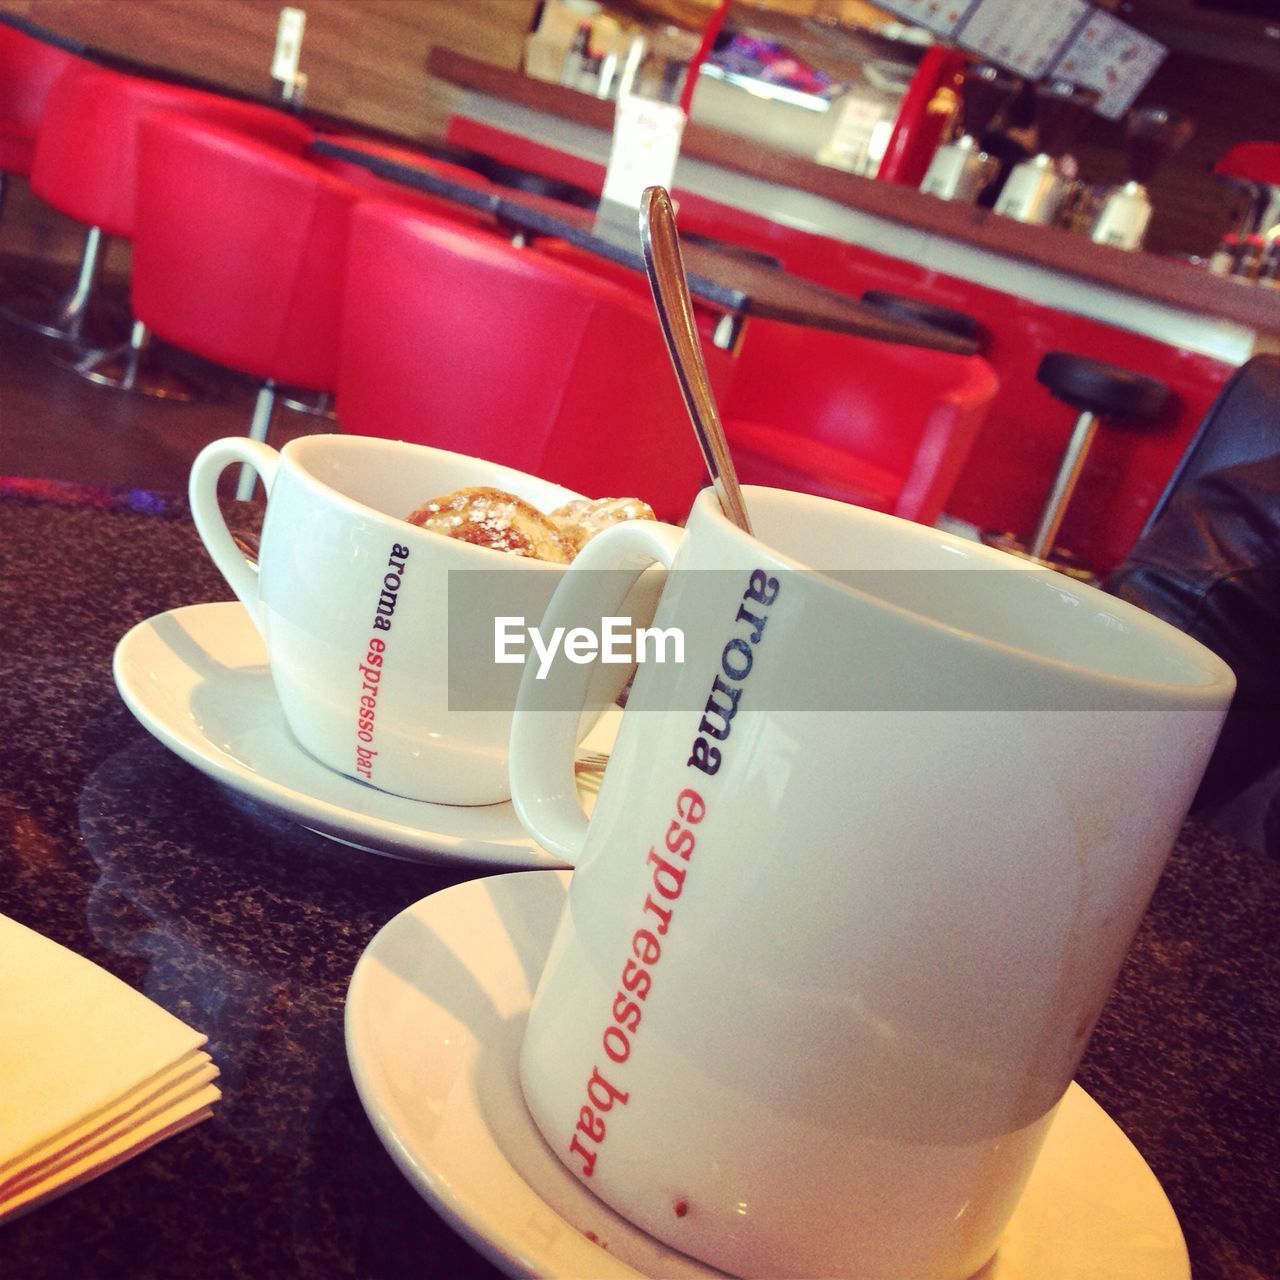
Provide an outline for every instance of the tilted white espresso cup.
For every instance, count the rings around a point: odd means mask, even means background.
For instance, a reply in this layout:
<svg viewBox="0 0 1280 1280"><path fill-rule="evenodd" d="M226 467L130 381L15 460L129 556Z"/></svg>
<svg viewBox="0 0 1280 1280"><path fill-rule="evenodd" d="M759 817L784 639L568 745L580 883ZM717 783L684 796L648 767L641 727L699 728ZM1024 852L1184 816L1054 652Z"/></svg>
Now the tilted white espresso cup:
<svg viewBox="0 0 1280 1280"><path fill-rule="evenodd" d="M450 574L468 573L467 600L476 608L537 619L566 568L453 540L410 524L403 517L423 502L462 487L485 486L508 490L547 512L581 495L488 461L416 445L354 436L320 435L297 438L278 451L241 436L213 442L197 456L188 487L195 524L210 555L252 617L266 643L271 673L287 722L299 743L326 766L387 791L415 799L462 805L492 804L508 798L507 751L511 718L521 667L484 664L487 710L449 707L466 677L451 669L449 595ZM226 466L246 463L257 471L269 496L256 567L238 550L218 505L216 483ZM482 641L492 635L492 625L475 629ZM492 581L492 598L476 583Z"/></svg>
<svg viewBox="0 0 1280 1280"><path fill-rule="evenodd" d="M684 663L640 667L589 824L571 786L573 731L585 670L558 664L540 681L525 673L511 743L512 800L530 833L577 867L522 1043L521 1084L535 1124L570 1171L625 1217L677 1249L739 1276L854 1276L861 1280L960 1280L992 1256L1119 968L1216 739L1235 681L1221 660L1173 628L1101 592L995 551L895 518L793 493L747 488L754 538L728 523L709 489L697 499L685 533L638 525L611 530L586 549L564 577L542 626L597 614L619 575L655 560L671 566L654 627L683 629Z"/></svg>

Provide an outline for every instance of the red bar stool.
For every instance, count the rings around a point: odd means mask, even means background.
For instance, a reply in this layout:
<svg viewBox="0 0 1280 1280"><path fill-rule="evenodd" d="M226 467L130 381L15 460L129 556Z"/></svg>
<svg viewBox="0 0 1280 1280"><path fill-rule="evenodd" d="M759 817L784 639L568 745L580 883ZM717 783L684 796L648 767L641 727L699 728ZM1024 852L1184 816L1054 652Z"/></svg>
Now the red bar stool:
<svg viewBox="0 0 1280 1280"><path fill-rule="evenodd" d="M1094 576L1090 568L1056 543L1069 504L1079 482L1100 421L1119 426L1143 428L1158 419L1172 398L1165 383L1122 367L1066 352L1054 351L1043 356L1035 377L1058 400L1080 410L1032 537L1025 543L1009 534L984 535L985 542L1021 554L1060 571L1088 579Z"/></svg>
<svg viewBox="0 0 1280 1280"><path fill-rule="evenodd" d="M86 65L72 54L6 25L0 25L0 211L3 206L10 174L29 178L33 164L37 131L51 87L62 74L74 66Z"/></svg>
<svg viewBox="0 0 1280 1280"><path fill-rule="evenodd" d="M411 207L431 216L490 231L499 229L494 215L380 176L358 162L311 151L309 157L318 167L359 187L364 195ZM418 167L440 178L452 180L486 193L493 190L493 184L475 169L403 146L372 140L366 137L331 137L326 138L375 158ZM336 418L327 393L314 404L291 398L282 402L293 410Z"/></svg>
<svg viewBox="0 0 1280 1280"><path fill-rule="evenodd" d="M132 304L136 317L160 338L184 350L262 380L248 434L258 440L267 439L279 384L331 394L336 380L339 325L351 211L362 196L357 188L320 170L289 149L180 112L152 112L138 126L136 224L133 246ZM248 498L253 490L253 473L243 470L237 496ZM415 330L406 340L421 342L424 336Z"/></svg>
<svg viewBox="0 0 1280 1280"><path fill-rule="evenodd" d="M931 525L942 513L998 387L996 376L985 360L754 319L747 322L733 385L724 410L725 428L742 481L811 493Z"/></svg>
<svg viewBox="0 0 1280 1280"><path fill-rule="evenodd" d="M531 240L524 246L526 251L547 256L573 265L579 269L607 280L630 292L649 307L653 306L652 292L646 275L642 272L600 256L560 238L539 236ZM691 297L695 325L699 332L705 363L718 403L724 404L735 374L737 362L735 352L715 344L717 335L726 317L726 312L697 297ZM697 239L682 233L681 240Z"/></svg>
<svg viewBox="0 0 1280 1280"><path fill-rule="evenodd" d="M663 519L682 521L706 476L652 306L630 291L569 264L517 248L497 234L485 234L393 204L369 201L358 206L352 220L336 405L343 429L359 434L409 440L501 462L595 497L631 496L646 500Z"/></svg>
<svg viewBox="0 0 1280 1280"><path fill-rule="evenodd" d="M33 191L59 211L90 226L77 286L52 321L30 320L31 328L83 347L84 324L100 264L103 236L135 237L139 123L155 111L180 110L189 117L207 119L252 135L299 155L310 145L312 131L284 112L185 87L99 69L65 74L52 88L38 135L32 179ZM75 371L99 383L148 394L172 396L184 394L182 388L161 374L141 375L140 362L149 340L146 327L134 324L127 344L69 362Z"/></svg>

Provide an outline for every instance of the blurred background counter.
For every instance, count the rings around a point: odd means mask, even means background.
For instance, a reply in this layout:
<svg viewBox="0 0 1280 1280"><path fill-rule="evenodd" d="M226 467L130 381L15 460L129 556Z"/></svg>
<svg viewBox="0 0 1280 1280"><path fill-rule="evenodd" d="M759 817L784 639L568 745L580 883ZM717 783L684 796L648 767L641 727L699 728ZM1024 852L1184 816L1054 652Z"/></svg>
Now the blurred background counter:
<svg viewBox="0 0 1280 1280"><path fill-rule="evenodd" d="M1265 110L1280 86L1280 31L1251 0L1128 0L1123 18L1164 42L1169 50L1137 101L1157 100L1194 118L1195 134L1149 184L1154 208L1144 251L1128 252L1090 241L1087 222L1126 173L1123 120L1091 115L1071 145L1077 182L1064 227L1028 225L978 205L944 201L918 190L922 168L958 121L954 72L972 58L860 0L734 0L725 18L715 72L698 76L675 182L682 228L769 253L790 271L854 295L881 289L961 311L978 324L1001 387L948 505L948 516L979 529L1031 534L1063 451L1072 416L1034 378L1041 355L1055 349L1110 361L1161 380L1174 392L1167 409L1144 429L1103 431L1091 450L1060 538L1098 571L1109 570L1132 544L1219 387L1254 352L1280 349L1280 290L1210 274L1206 264L1225 233L1249 220L1250 192L1214 176L1213 165L1239 143L1278 136ZM412 4L397 0L308 0L303 57L307 110L412 141L449 141L599 192L614 119L618 64L607 78L604 33L644 31L660 71L639 87L671 96L718 3L709 0L476 0ZM0 0L0 13L24 17L102 49L246 92L268 93L280 0ZM74 260L80 237L15 184L0 249ZM570 60L576 31L546 39L555 21L570 28L586 19L593 31Z"/></svg>
<svg viewBox="0 0 1280 1280"><path fill-rule="evenodd" d="M1108 433L1095 444L1062 532L1063 541L1099 569L1111 568L1131 545L1206 410L1234 368L1256 352L1280 349L1280 292L1241 283L1170 255L1118 250L1061 227L1028 225L975 206L942 201L903 184L873 180L760 142L744 147L742 137L700 122L698 88L674 181L682 229L744 244L776 256L787 269L848 293L885 289L971 314L985 332L984 351L1002 385L949 506L949 516L984 529L1009 529L1024 535L1034 526L1070 424L1034 376L1041 355L1061 348L1132 368L1166 382L1175 394L1170 406L1150 430ZM437 46L428 57L427 71L467 91L445 126L448 140L599 192L609 154L614 104Z"/></svg>

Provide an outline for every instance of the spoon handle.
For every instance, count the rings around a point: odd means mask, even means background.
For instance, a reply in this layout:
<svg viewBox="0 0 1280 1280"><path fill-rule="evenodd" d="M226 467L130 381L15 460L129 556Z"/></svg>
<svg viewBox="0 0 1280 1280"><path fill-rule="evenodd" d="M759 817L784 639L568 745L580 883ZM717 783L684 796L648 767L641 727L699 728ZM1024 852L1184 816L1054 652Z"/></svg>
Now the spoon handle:
<svg viewBox="0 0 1280 1280"><path fill-rule="evenodd" d="M652 186L643 192L640 224L643 254L660 324L675 369L680 388L721 507L732 522L747 532L752 531L717 409L696 328L676 226L668 193L664 187Z"/></svg>

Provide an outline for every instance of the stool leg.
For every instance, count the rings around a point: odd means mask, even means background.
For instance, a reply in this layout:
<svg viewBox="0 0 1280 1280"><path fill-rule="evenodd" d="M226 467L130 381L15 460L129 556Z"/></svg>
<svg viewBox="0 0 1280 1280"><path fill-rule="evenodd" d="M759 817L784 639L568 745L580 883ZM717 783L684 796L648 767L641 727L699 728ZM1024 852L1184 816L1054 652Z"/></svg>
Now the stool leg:
<svg viewBox="0 0 1280 1280"><path fill-rule="evenodd" d="M87 311L100 270L102 254L102 231L96 226L88 229L80 268L76 282L67 298L59 317L66 340L78 345L81 341Z"/></svg>
<svg viewBox="0 0 1280 1280"><path fill-rule="evenodd" d="M135 320L132 327L120 382L122 389L133 390L137 382L140 363L144 354L150 346L150 333L148 328L143 322Z"/></svg>
<svg viewBox="0 0 1280 1280"><path fill-rule="evenodd" d="M713 345L720 349L733 353L738 350L742 337L745 317L739 312L726 312L716 321L712 339Z"/></svg>
<svg viewBox="0 0 1280 1280"><path fill-rule="evenodd" d="M104 238L101 229L95 226L87 230L76 281L70 290L51 301L48 292L38 288L21 290L21 296L0 306L0 311L5 317L27 329L82 348L92 345L86 333L89 309L100 270Z"/></svg>
<svg viewBox="0 0 1280 1280"><path fill-rule="evenodd" d="M1093 413L1084 410L1078 417L1028 551L1031 556L1040 559L1049 558L1072 494L1080 476L1086 456L1096 431L1097 419Z"/></svg>
<svg viewBox="0 0 1280 1280"><path fill-rule="evenodd" d="M276 385L273 380L267 380L259 390L256 399L248 435L251 439L262 442L266 441L275 405ZM238 500L245 501L252 499L257 479L256 472L247 465L242 465L235 496Z"/></svg>

